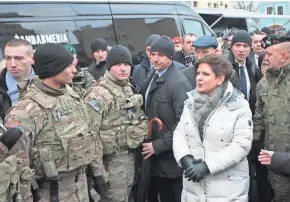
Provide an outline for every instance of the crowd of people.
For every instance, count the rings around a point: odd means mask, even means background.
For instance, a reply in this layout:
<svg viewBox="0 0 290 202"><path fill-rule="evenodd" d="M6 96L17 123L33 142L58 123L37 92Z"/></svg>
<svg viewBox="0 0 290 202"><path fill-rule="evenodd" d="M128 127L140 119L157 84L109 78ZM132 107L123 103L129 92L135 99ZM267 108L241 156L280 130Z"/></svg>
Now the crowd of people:
<svg viewBox="0 0 290 202"><path fill-rule="evenodd" d="M146 202L224 202L228 201L249 202L290 202L290 152L289 124L290 118L289 105L290 99L287 86L290 78L290 40L285 36L270 35L265 28L252 34L244 30L232 29L225 41L221 33L198 37L193 33L188 33L181 37L171 38L154 34L149 36L145 43L144 57L139 65L133 65L131 52L125 46L117 45L109 49L106 40L97 37L91 44L93 63L87 68L78 67L77 52L71 44L42 44L34 50L30 43L21 39L13 39L4 46L5 66L0 75L0 114L2 120L0 142L0 201L18 202L39 201L63 202L68 201L87 202L92 201L115 202ZM254 165L255 171L251 173L250 164ZM141 192L145 194L142 199L138 199ZM148 166L144 172L144 165L147 161ZM137 161L138 156L142 157L143 161ZM256 188L258 197L254 197ZM142 181L147 176L148 182Z"/></svg>

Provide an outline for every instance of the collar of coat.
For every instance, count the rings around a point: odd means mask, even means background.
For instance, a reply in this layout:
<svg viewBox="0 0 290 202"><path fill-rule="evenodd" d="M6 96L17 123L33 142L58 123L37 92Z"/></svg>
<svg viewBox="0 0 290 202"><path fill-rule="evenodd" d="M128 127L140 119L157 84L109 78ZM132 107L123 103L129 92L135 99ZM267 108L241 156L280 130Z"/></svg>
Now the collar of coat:
<svg viewBox="0 0 290 202"><path fill-rule="evenodd" d="M167 70L157 81L157 83L161 83L165 82L168 77L173 69L175 68L173 60L170 66L169 66Z"/></svg>
<svg viewBox="0 0 290 202"><path fill-rule="evenodd" d="M229 54L229 56L228 60L232 63L233 67L236 71L238 71L239 65L239 63L235 61L235 58L233 53L232 50L231 50ZM253 61L251 60L249 56L246 58L246 62L245 64L247 69L250 68L252 68Z"/></svg>
<svg viewBox="0 0 290 202"><path fill-rule="evenodd" d="M243 107L243 101L244 97L243 93L242 93L235 88L233 86L231 82L229 80L225 91L222 98L221 99L218 104L217 107L221 106L225 106L226 107L231 111L238 109ZM185 106L187 106L189 108L193 108L190 106L194 105L194 98L197 94L197 93L196 89L193 90L187 93L188 97L188 98L185 102Z"/></svg>

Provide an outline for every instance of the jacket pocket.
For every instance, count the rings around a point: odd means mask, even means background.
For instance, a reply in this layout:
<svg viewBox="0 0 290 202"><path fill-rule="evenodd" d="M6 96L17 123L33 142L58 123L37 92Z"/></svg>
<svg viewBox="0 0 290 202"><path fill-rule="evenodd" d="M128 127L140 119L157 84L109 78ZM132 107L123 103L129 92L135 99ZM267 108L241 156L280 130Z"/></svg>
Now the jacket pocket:
<svg viewBox="0 0 290 202"><path fill-rule="evenodd" d="M1 164L4 164L0 166L0 171L1 175L0 182L0 201L6 201L8 197L9 193L10 179L11 181L10 170L10 166L8 164L4 163Z"/></svg>
<svg viewBox="0 0 290 202"><path fill-rule="evenodd" d="M101 130L100 133L100 135L103 147L103 154L106 155L111 155L115 153L117 145L116 144L117 139L116 134L114 131L110 130Z"/></svg>
<svg viewBox="0 0 290 202"><path fill-rule="evenodd" d="M170 99L166 96L158 96L156 99L156 106L155 110L157 115L162 119L165 121L165 120L172 119L174 115L172 110L171 107Z"/></svg>

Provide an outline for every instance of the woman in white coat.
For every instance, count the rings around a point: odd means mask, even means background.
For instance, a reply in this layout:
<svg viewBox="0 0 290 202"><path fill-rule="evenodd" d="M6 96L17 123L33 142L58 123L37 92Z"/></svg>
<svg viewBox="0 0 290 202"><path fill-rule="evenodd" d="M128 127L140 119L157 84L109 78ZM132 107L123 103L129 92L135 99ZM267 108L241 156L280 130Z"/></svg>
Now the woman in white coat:
<svg viewBox="0 0 290 202"><path fill-rule="evenodd" d="M178 164L185 170L183 182L182 202L248 202L249 178L249 172L247 159L247 155L250 151L253 135L252 115L249 106L242 93L235 89L233 87L229 80L232 69L232 65L227 60L220 56L207 56L199 61L197 65L196 89L188 93L188 98L185 102L184 110L179 123L173 135L173 149L175 158Z"/></svg>

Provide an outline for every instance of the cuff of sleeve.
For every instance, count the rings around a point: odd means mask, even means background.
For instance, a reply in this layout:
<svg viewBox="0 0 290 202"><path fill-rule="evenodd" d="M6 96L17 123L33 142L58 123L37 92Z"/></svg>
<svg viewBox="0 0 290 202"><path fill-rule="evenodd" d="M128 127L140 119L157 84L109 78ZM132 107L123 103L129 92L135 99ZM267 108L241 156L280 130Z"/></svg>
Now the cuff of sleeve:
<svg viewBox="0 0 290 202"><path fill-rule="evenodd" d="M161 147L161 140L159 139L155 140L152 142L152 145L154 149L156 155L160 155L158 154L162 153L160 149Z"/></svg>
<svg viewBox="0 0 290 202"><path fill-rule="evenodd" d="M213 174L219 171L220 170L216 169L217 168L216 164L217 165L215 161L210 159L205 159L204 161L206 164L210 173Z"/></svg>
<svg viewBox="0 0 290 202"><path fill-rule="evenodd" d="M274 152L274 155L273 153L271 163L272 164L268 165L268 167L270 170L274 170L274 171L276 170L283 169L282 167L284 166L282 161L281 160L281 154L283 153L278 152Z"/></svg>

